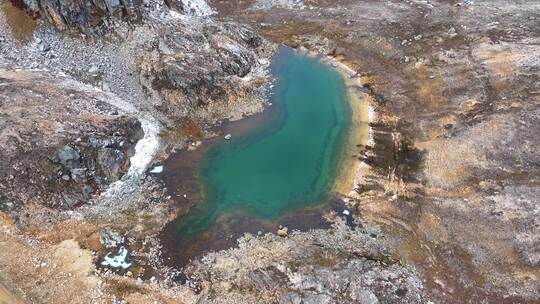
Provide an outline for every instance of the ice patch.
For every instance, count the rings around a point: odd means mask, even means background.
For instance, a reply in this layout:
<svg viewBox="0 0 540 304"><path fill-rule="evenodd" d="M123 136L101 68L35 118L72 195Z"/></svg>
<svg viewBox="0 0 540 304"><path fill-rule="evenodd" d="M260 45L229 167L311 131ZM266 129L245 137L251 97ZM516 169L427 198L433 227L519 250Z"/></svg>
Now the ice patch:
<svg viewBox="0 0 540 304"><path fill-rule="evenodd" d="M161 128L159 123L152 117L147 117L144 115L138 117L144 131L144 137L138 141L135 147L135 154L130 159L131 165L127 174L129 176L137 176L142 175L152 161L160 146L160 142L159 133Z"/></svg>
<svg viewBox="0 0 540 304"><path fill-rule="evenodd" d="M133 263L129 262L126 261L128 253L128 250L123 246L122 246L119 251L117 255L112 255L111 251L105 256L103 261L101 263L102 266L106 266L114 268L120 268L127 269L132 266Z"/></svg>
<svg viewBox="0 0 540 304"><path fill-rule="evenodd" d="M157 174L159 173L162 173L164 168L161 164L160 166L156 166L150 171L148 172Z"/></svg>

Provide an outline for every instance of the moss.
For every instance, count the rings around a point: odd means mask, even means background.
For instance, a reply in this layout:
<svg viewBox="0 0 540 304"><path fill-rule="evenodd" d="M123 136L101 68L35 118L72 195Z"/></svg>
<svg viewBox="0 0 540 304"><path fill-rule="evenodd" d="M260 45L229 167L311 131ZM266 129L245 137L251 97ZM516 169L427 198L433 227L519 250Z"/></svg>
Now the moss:
<svg viewBox="0 0 540 304"><path fill-rule="evenodd" d="M7 200L7 196L2 192L0 192L0 203L2 203L6 201Z"/></svg>
<svg viewBox="0 0 540 304"><path fill-rule="evenodd" d="M335 253L323 252L318 252L313 256L314 262L315 264L324 267L330 267L335 265L338 263L338 259L336 254Z"/></svg>
<svg viewBox="0 0 540 304"><path fill-rule="evenodd" d="M178 143L186 138L190 138L196 140L201 139L203 136L201 127L196 123L188 119L184 119L186 120L177 123L175 127L164 130L160 135L163 140L170 143Z"/></svg>
<svg viewBox="0 0 540 304"><path fill-rule="evenodd" d="M146 292L136 285L129 282L127 282L123 280L112 280L110 285L112 290L111 289L111 293L115 295L119 298L122 298L126 296L131 294L138 293L144 294Z"/></svg>

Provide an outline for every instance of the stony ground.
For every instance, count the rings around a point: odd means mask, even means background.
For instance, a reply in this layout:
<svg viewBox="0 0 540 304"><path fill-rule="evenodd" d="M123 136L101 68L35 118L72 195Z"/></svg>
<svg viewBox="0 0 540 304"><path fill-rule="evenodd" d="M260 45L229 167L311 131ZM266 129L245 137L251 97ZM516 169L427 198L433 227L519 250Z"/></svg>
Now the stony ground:
<svg viewBox="0 0 540 304"><path fill-rule="evenodd" d="M25 1L32 16L47 4L51 8L36 21L8 2L0 2L0 148L0 301L35 303L110 303L114 301L133 303L322 303L533 303L540 301L539 155L540 129L540 1L344 1L211 1L192 1L127 1L127 7L106 7L106 2L94 1L83 9L76 5L57 5L57 1ZM336 217L333 229L291 233L286 239L273 235L245 236L235 248L206 255L180 272L165 266L155 234L183 208L174 206L157 179L144 174L148 165L176 148L205 135L208 124L227 118L235 119L263 109L267 62L275 42L322 52L346 63L362 77L361 93L368 95L372 133L369 147L359 147L365 164L357 173L355 190L345 200L358 211L361 226L352 231ZM127 271L113 272L99 266L103 255L125 244L137 266Z"/></svg>
<svg viewBox="0 0 540 304"><path fill-rule="evenodd" d="M329 3L324 1L305 1L303 8L275 7L270 13L250 10L236 11L217 2L215 6L222 7L222 16L260 25L260 30L275 41L322 51L342 58L368 79L364 87L369 90L377 118L373 123L374 145L368 148L366 162L371 166L369 174L358 177L359 193L351 193L351 198L366 221L380 224L393 238L400 255L423 271L427 287L439 296L439 301L459 302L504 301L537 302L539 288L538 197L539 83L539 3L535 1L343 1Z"/></svg>

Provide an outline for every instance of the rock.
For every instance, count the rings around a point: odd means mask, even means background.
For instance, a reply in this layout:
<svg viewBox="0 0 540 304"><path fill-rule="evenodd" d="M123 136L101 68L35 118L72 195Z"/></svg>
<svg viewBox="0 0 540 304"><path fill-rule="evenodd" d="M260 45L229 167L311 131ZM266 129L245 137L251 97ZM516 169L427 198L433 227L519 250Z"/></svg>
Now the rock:
<svg viewBox="0 0 540 304"><path fill-rule="evenodd" d="M375 295L372 291L367 289L361 288L353 288L351 292L351 299L355 300L356 303L369 304L378 304L379 302L378 298Z"/></svg>
<svg viewBox="0 0 540 304"><path fill-rule="evenodd" d="M113 180L118 180L129 167L129 160L123 152L117 149L111 148L103 148L98 151L98 155L97 160L100 167L105 176Z"/></svg>
<svg viewBox="0 0 540 304"><path fill-rule="evenodd" d="M51 49L50 48L48 45L44 44L39 44L39 50L42 52L47 52Z"/></svg>
<svg viewBox="0 0 540 304"><path fill-rule="evenodd" d="M288 228L286 227L282 227L281 224L277 232L278 236L283 237L289 236L288 235Z"/></svg>
<svg viewBox="0 0 540 304"><path fill-rule="evenodd" d="M78 168L80 165L80 156L79 152L70 146L66 145L60 149L58 153L58 157L60 161L60 163L70 169Z"/></svg>
<svg viewBox="0 0 540 304"><path fill-rule="evenodd" d="M95 65L93 65L89 68L88 73L92 74L96 74L99 70L99 68Z"/></svg>
<svg viewBox="0 0 540 304"><path fill-rule="evenodd" d="M121 244L124 243L124 236L118 232L109 228L103 229L100 233L99 237L101 244L107 248L112 248L116 247Z"/></svg>
<svg viewBox="0 0 540 304"><path fill-rule="evenodd" d="M140 12L142 5L142 1L104 1L100 0L96 1L85 0L77 1L61 1L39 0L23 0L24 3L33 14L38 14L58 29L62 31L78 31L89 34L94 33L99 26L107 25L108 18L119 18L131 20L135 20L140 16Z"/></svg>
<svg viewBox="0 0 540 304"><path fill-rule="evenodd" d="M84 185L81 190L82 190L83 197L87 200L91 198L91 194L94 193L94 188L92 186L88 185Z"/></svg>
<svg viewBox="0 0 540 304"><path fill-rule="evenodd" d="M86 176L87 168L72 168L74 169L70 169L71 178L76 182L80 183L85 181L86 180Z"/></svg>
<svg viewBox="0 0 540 304"><path fill-rule="evenodd" d="M327 304L334 303L333 298L325 294L308 294L308 295L304 297L302 303L309 304ZM364 302L359 302L363 304L364 304ZM370 302L366 302L365 304L367 304Z"/></svg>
<svg viewBox="0 0 540 304"><path fill-rule="evenodd" d="M299 304L303 303L303 300L301 295L295 292L288 292L281 297L279 303L282 304Z"/></svg>

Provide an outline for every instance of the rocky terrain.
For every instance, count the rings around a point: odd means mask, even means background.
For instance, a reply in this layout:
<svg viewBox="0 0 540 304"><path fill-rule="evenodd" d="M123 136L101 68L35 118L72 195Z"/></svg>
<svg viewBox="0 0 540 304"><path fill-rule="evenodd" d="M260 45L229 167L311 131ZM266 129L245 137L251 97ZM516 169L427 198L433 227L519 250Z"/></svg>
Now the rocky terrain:
<svg viewBox="0 0 540 304"><path fill-rule="evenodd" d="M356 205L365 221L378 224L393 237L400 256L422 269L426 287L439 296L440 302L538 302L538 237L538 151L537 147L539 126L538 56L539 30L538 2L504 1L343 1L329 3L324 1L304 1L305 8L276 7L271 15L248 9L238 12L223 6L222 15L227 19L238 19L256 25L272 40L319 51L341 58L362 75L376 116L372 123L374 145L367 148L365 161L370 167L357 177L358 191L350 193L351 204Z"/></svg>
<svg viewBox="0 0 540 304"><path fill-rule="evenodd" d="M540 291L539 154L540 130L540 3L536 1L416 1L322 1L229 1L213 0L77 1L0 1L0 302L15 303L489 303L538 303ZM344 62L360 76L364 86L358 88L370 105L371 141L367 147L359 147L364 165L358 169L354 190L343 199L358 212L359 227L353 230L331 213L332 229L295 232L284 238L269 234L241 238L236 248L208 254L181 270L169 267L155 235L184 208L173 203L158 179L146 173L149 165L165 158L170 152L211 134L208 127L218 121L241 118L264 109L269 59L278 43L320 52ZM114 271L100 265L104 256L126 245L134 268Z"/></svg>

